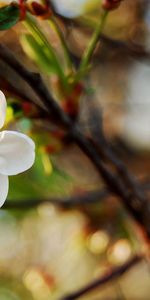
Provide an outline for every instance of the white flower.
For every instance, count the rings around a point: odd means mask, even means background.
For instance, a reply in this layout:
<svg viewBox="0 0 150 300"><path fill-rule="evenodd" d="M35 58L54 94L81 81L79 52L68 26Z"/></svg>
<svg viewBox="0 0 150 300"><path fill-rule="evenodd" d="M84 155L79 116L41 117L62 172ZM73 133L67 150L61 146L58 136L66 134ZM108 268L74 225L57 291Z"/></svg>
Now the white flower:
<svg viewBox="0 0 150 300"><path fill-rule="evenodd" d="M97 8L100 4L101 0L51 0L52 4L53 4L56 11L61 15L65 17L72 18L77 17L85 13Z"/></svg>
<svg viewBox="0 0 150 300"><path fill-rule="evenodd" d="M15 131L9 131L5 130L0 132L0 207L2 206L6 199L8 193L8 189L9 185L8 178L9 175L15 175L20 173L28 169L33 165L35 157L35 144L30 138L23 134ZM0 129L4 124L6 113L6 106L7 108L6 100L4 95L0 90Z"/></svg>

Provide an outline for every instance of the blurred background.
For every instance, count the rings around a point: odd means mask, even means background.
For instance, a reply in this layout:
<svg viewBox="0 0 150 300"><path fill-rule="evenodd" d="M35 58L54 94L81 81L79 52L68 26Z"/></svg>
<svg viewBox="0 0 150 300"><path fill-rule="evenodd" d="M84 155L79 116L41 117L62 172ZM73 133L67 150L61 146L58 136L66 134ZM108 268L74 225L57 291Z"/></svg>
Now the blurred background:
<svg viewBox="0 0 150 300"><path fill-rule="evenodd" d="M82 196L84 192L91 192L103 188L103 183L92 165L87 158L76 146L69 143L65 143L54 133L55 129L42 117L36 107L27 101L36 96L25 83L0 59L0 86L7 96L8 103L6 127L19 130L31 136L36 144L36 161L31 170L23 174L10 178L10 189L7 203L0 211L0 300L40 300L57 299L84 286L94 279L99 278L113 267L117 267L128 261L133 255L141 252L145 246L141 243L139 229L115 197L109 196L102 201L70 207L60 204L60 199L68 199L72 196ZM91 91L90 102L96 103L98 110L102 112L104 131L117 153L124 161L130 170L141 180L147 179L148 185L150 178L150 6L148 0L125 0L118 10L111 13L105 26L104 35L96 49L92 68L88 80L88 86ZM122 277L86 295L83 299L98 300L102 299L150 300L150 264L146 261L142 261ZM71 54L77 64L89 40L92 30L99 15L99 11L72 21L59 21L66 36ZM56 85L56 78L45 73L35 61L25 55L28 51L20 41L21 37L26 31L25 27L20 23L10 30L0 32L0 38L30 70L41 72L51 90ZM61 58L61 49L56 36L45 21L39 21L40 24ZM81 109L80 120L82 128L86 131L92 124L86 120L86 96L81 101ZM37 205L32 205L33 200L37 200Z"/></svg>

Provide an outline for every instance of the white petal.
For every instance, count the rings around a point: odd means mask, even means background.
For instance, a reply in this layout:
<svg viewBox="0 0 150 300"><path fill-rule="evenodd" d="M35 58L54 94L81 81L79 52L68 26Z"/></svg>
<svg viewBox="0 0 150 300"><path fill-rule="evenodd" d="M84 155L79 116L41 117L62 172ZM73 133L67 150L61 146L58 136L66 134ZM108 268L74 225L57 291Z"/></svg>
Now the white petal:
<svg viewBox="0 0 150 300"><path fill-rule="evenodd" d="M100 2L100 0L63 0L51 0L52 4L53 4L55 9L60 15L70 18L78 17L79 16L86 12L88 9L88 11L93 9L97 7Z"/></svg>
<svg viewBox="0 0 150 300"><path fill-rule="evenodd" d="M7 197L9 184L8 177L8 176L0 174L0 207L3 205Z"/></svg>
<svg viewBox="0 0 150 300"><path fill-rule="evenodd" d="M0 128L2 128L4 124L6 115L6 106L7 108L6 100L5 96L1 90L0 92Z"/></svg>
<svg viewBox="0 0 150 300"><path fill-rule="evenodd" d="M21 133L14 131L3 131L1 132L0 133L0 174L9 175L15 175L19 173L23 172L28 169L33 165L35 157L35 145L33 141L27 136Z"/></svg>

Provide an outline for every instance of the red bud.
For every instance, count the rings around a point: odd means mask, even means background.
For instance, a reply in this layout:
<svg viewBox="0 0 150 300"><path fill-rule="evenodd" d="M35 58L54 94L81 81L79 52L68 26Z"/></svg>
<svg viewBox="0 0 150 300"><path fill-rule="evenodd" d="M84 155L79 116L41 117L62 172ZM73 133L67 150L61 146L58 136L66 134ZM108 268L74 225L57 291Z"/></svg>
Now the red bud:
<svg viewBox="0 0 150 300"><path fill-rule="evenodd" d="M112 10L118 8L122 0L103 0L102 5L103 9L108 10Z"/></svg>
<svg viewBox="0 0 150 300"><path fill-rule="evenodd" d="M50 9L48 8L50 7L44 6L40 4L35 1L34 0L31 4L32 9L32 13L35 15L43 18L46 19L50 16L51 16L52 13Z"/></svg>

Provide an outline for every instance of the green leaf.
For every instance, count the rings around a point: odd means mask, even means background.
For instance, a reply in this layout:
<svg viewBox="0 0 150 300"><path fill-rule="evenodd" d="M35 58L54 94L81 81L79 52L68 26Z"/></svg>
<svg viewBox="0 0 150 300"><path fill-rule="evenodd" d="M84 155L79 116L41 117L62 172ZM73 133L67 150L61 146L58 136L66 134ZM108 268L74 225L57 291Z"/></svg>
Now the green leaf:
<svg viewBox="0 0 150 300"><path fill-rule="evenodd" d="M38 43L34 37L32 35L28 34L23 34L21 37L20 41L23 49L26 54L37 64L42 71L48 74L53 73L57 73L57 71L54 63L53 62L52 57L48 56L46 52L46 48L44 44L40 43Z"/></svg>
<svg viewBox="0 0 150 300"><path fill-rule="evenodd" d="M34 18L31 15L27 14L24 23L27 28L30 32L38 44L43 48L44 54L47 57L48 61L52 61L53 65L53 70L55 70L55 72L60 79L65 88L68 89L68 82L63 69L63 65L59 60L58 58L55 50L49 42L39 26L38 25Z"/></svg>
<svg viewBox="0 0 150 300"><path fill-rule="evenodd" d="M20 17L20 12L18 7L17 6L9 5L11 6L6 6L1 8L0 11L0 30L6 30L12 27L13 26L19 21Z"/></svg>

